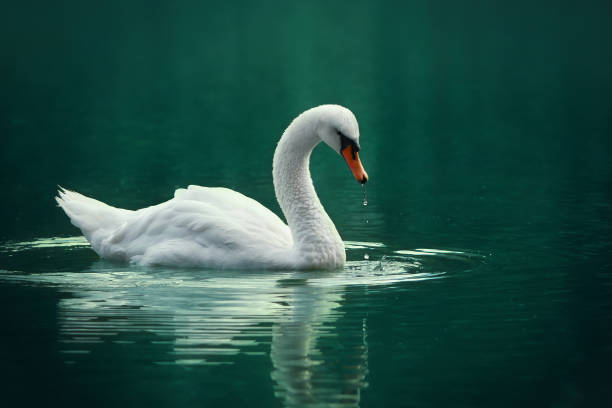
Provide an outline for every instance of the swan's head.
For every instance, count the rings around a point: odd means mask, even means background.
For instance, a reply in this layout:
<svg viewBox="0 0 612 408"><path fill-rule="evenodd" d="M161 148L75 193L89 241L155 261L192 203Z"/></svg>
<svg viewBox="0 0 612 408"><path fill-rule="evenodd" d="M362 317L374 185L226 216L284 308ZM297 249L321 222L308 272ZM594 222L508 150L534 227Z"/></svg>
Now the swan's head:
<svg viewBox="0 0 612 408"><path fill-rule="evenodd" d="M358 153L360 149L359 140L359 129L357 121L353 113L348 109L338 105L324 105L313 109L320 110L320 114L316 133L320 138L324 142L344 158L356 180L364 185L368 180L368 176L361 163Z"/></svg>

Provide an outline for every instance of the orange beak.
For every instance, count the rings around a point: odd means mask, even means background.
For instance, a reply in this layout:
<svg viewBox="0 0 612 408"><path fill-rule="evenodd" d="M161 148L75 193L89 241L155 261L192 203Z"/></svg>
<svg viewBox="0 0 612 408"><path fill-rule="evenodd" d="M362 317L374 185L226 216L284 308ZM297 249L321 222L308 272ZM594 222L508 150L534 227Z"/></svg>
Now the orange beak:
<svg viewBox="0 0 612 408"><path fill-rule="evenodd" d="M368 181L368 176L362 165L357 152L354 151L352 146L350 145L344 148L341 152L351 171L356 180L362 184L364 184Z"/></svg>

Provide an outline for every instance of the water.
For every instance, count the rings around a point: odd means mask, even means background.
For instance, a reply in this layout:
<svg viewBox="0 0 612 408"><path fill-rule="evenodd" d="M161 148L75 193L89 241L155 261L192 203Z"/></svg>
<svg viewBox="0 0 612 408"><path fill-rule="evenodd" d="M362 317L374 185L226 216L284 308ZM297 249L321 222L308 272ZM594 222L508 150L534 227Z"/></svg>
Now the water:
<svg viewBox="0 0 612 408"><path fill-rule="evenodd" d="M594 407L612 405L608 374L612 352L612 236L612 138L612 51L603 39L611 37L609 4L602 2L565 3L413 2L406 4L314 1L307 4L226 2L218 5L184 2L170 4L110 2L94 6L68 0L60 5L21 3L3 5L0 15L3 44L0 68L0 186L4 195L0 203L0 391L9 405L118 406L174 407L179 406L458 406ZM312 177L321 200L345 241L348 262L344 270L329 272L226 271L138 267L101 261L52 201L57 183L123 208L139 208L167 200L175 189L190 184L232 187L279 213L271 180L271 159L277 139L294 116L312 106L331 101L352 108L360 123L360 157L369 175L367 199L339 156L324 146L318 147L311 160Z"/></svg>

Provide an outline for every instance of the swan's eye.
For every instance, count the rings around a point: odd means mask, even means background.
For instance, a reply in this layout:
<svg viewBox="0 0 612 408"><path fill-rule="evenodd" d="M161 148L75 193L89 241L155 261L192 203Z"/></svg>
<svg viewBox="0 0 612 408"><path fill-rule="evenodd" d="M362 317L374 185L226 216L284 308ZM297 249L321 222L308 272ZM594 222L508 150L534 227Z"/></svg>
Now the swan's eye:
<svg viewBox="0 0 612 408"><path fill-rule="evenodd" d="M341 132L337 131L340 136L341 147L340 151L342 152L346 147L350 146L353 159L355 159L356 155L356 154L360 149L355 142L342 134Z"/></svg>

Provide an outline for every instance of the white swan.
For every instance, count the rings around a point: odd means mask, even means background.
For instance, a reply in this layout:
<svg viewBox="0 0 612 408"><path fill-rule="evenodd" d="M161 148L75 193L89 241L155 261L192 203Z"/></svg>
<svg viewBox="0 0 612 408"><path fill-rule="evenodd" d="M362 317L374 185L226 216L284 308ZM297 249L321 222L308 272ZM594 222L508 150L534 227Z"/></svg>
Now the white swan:
<svg viewBox="0 0 612 408"><path fill-rule="evenodd" d="M322 141L343 156L357 181L364 183L369 179L359 160L359 131L357 122L351 111L338 105L322 105L306 111L293 120L282 136L275 151L273 162L273 175L276 197L289 225L272 212L254 200L230 189L193 186L175 191L173 200L135 211L116 208L74 192L60 188L56 200L75 226L81 230L95 251L103 258L145 265L228 268L315 269L333 269L342 267L346 260L344 245L333 223L321 205L312 183L309 170L309 161L312 150Z"/></svg>

